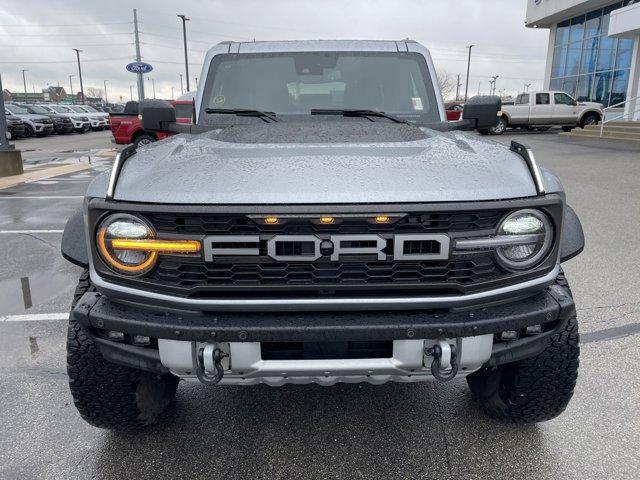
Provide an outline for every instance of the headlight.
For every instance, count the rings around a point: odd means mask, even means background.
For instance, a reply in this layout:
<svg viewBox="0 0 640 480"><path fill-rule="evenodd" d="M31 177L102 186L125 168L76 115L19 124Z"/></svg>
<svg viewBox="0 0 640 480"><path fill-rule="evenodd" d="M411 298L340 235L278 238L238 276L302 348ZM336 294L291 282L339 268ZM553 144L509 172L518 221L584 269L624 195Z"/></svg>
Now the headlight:
<svg viewBox="0 0 640 480"><path fill-rule="evenodd" d="M194 254L200 251L201 243L197 240L187 240L157 239L154 229L141 219L129 214L115 214L106 218L98 228L96 241L99 253L104 262L112 269L117 272L129 275L141 275L148 272L155 266L159 254Z"/></svg>
<svg viewBox="0 0 640 480"><path fill-rule="evenodd" d="M531 209L517 211L511 214L502 221L498 231L498 237L504 240L505 245L495 249L500 260L507 268L519 270L528 268L534 265L544 258L552 246L552 226L547 216L540 211Z"/></svg>

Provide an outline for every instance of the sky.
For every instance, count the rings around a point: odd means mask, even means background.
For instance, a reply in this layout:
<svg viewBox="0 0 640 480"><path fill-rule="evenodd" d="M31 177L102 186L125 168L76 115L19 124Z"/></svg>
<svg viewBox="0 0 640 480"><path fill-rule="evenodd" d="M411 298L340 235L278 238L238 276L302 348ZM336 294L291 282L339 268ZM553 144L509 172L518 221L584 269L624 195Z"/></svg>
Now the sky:
<svg viewBox="0 0 640 480"><path fill-rule="evenodd" d="M25 76L28 90L38 92L50 85L62 85L69 92L70 74L74 93L79 89L76 55L72 48L81 49L82 72L84 88L102 89L106 79L108 101L128 101L132 84L134 97L136 76L125 71L125 65L135 58L132 8L138 11L142 59L155 68L147 77L154 81L157 98L170 99L172 94L177 98L180 92L180 73L184 74L184 59L181 22L176 14L186 14L191 87L199 75L204 55L210 47L222 41L322 39L414 39L430 49L437 70L456 79L459 73L464 89L467 61L467 45L473 44L469 88L470 94L488 93L491 76L500 75L495 86L506 94L521 92L525 83L532 83L531 89L542 88L548 31L524 28L526 0L184 0L178 2L107 0L53 0L0 0L0 70L4 89L23 92L22 70L26 68ZM147 78L145 85L147 97L153 96L152 82Z"/></svg>

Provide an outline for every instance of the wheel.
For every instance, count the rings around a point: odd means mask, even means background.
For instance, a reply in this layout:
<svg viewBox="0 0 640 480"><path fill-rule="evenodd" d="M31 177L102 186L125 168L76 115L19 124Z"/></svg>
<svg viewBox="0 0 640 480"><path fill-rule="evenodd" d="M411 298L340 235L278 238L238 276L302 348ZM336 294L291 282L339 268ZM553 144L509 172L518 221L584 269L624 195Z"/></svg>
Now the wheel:
<svg viewBox="0 0 640 480"><path fill-rule="evenodd" d="M159 375L111 363L104 358L95 343L85 333L78 323L70 319L68 328L67 347L67 368L71 393L76 407L83 419L93 426L117 430L137 430L154 423L171 402L178 386L178 378L170 374ZM95 290L89 278L89 273L85 270L82 274L74 294L73 305L77 303L84 293Z"/></svg>
<svg viewBox="0 0 640 480"><path fill-rule="evenodd" d="M565 132L570 132L572 131L574 127L567 126L563 126L561 127L564 133Z"/></svg>
<svg viewBox="0 0 640 480"><path fill-rule="evenodd" d="M136 148L137 149L144 146L148 145L156 141L156 139L152 136L148 134L143 134L141 135L135 139L134 144Z"/></svg>
<svg viewBox="0 0 640 480"><path fill-rule="evenodd" d="M537 356L509 364L502 365L494 369L482 369L469 375L466 380L472 392L485 412L493 418L514 423L530 423L546 421L554 418L564 411L573 394L578 372L579 360L579 338L577 317L569 319L564 329L550 337L546 348ZM556 281L559 285L568 286L562 271Z"/></svg>
<svg viewBox="0 0 640 480"><path fill-rule="evenodd" d="M490 128L490 133L493 135L500 135L504 133L507 127L507 122L506 118L502 117L499 117L498 122L495 126Z"/></svg>
<svg viewBox="0 0 640 480"><path fill-rule="evenodd" d="M24 137L31 138L29 137L34 137L35 133L33 129L30 125L25 123L25 132Z"/></svg>
<svg viewBox="0 0 640 480"><path fill-rule="evenodd" d="M584 116L581 121L580 125L583 129L586 125L596 125L599 123L600 119L599 115L598 115L594 113L589 113Z"/></svg>

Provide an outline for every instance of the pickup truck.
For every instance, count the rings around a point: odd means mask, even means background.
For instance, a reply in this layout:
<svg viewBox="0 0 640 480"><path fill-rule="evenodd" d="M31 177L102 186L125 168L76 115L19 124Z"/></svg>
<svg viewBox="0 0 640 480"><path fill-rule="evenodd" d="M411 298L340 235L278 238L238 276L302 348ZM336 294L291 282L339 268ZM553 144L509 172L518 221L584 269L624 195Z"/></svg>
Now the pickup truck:
<svg viewBox="0 0 640 480"><path fill-rule="evenodd" d="M561 126L563 131L568 132L577 126L582 127L599 123L603 116L603 104L591 102L578 102L566 93L559 91L535 91L528 93L523 93L518 95L513 105L502 105L501 114L497 125L490 129L483 129L480 133L498 135L505 132L507 128L519 128L543 130L547 130L553 126Z"/></svg>
<svg viewBox="0 0 640 480"><path fill-rule="evenodd" d="M501 104L499 97L475 97L465 102L461 121L447 121L430 52L415 41L370 41L224 42L210 49L204 59L193 124L176 123L176 109L165 101L147 101L140 106L144 131L171 132L173 136L138 149L132 144L117 155L112 170L93 179L77 212L67 221L62 240L62 256L82 268L68 323L67 367L74 404L86 422L102 428L137 429L155 422L172 401L180 379L214 385L257 385L420 382L465 378L480 405L494 418L521 423L546 421L562 413L571 398L578 373L579 348L576 309L561 264L580 253L585 243L580 221L568 204L559 178L537 164L531 148L513 141L510 148L477 135L474 130L494 127Z"/></svg>
<svg viewBox="0 0 640 480"><path fill-rule="evenodd" d="M154 132L145 130L142 126L139 111L139 103L135 101L129 101L125 106L123 112L109 113L110 124L113 137L113 142L119 144L133 144L138 147L166 138L171 133L156 131ZM176 121L179 123L191 123L193 119L193 101L183 100L171 101L171 103L176 111Z"/></svg>

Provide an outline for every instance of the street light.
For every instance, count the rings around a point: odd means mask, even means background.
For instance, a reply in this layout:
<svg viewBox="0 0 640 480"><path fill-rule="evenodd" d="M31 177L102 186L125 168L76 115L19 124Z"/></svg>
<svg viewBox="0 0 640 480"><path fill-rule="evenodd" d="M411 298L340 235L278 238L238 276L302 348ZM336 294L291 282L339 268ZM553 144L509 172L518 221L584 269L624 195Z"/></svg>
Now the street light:
<svg viewBox="0 0 640 480"><path fill-rule="evenodd" d="M528 90L531 85L531 83L525 83L524 86L525 88L525 92L528 92Z"/></svg>
<svg viewBox="0 0 640 480"><path fill-rule="evenodd" d="M181 95L184 94L183 81L183 74L179 74L180 78L180 85L181 91Z"/></svg>
<svg viewBox="0 0 640 480"><path fill-rule="evenodd" d="M174 88L175 87L171 86L171 99L174 100Z"/></svg>
<svg viewBox="0 0 640 480"><path fill-rule="evenodd" d="M187 91L191 90L190 89L189 79L188 58L187 46L186 27L186 21L191 20L181 13L177 15L182 21L183 33L184 51L185 63L186 83Z"/></svg>
<svg viewBox="0 0 640 480"><path fill-rule="evenodd" d="M70 92L72 98L73 96L73 89L72 78L76 75L71 74L70 76L69 74L70 88Z"/></svg>
<svg viewBox="0 0 640 480"><path fill-rule="evenodd" d="M24 100L26 104L27 102L27 91L25 73L29 70L23 69L22 70L23 81L24 89Z"/></svg>
<svg viewBox="0 0 640 480"><path fill-rule="evenodd" d="M133 85L131 85L129 86L130 90L130 100L133 101L133 95L132 88L133 90Z"/></svg>
<svg viewBox="0 0 640 480"><path fill-rule="evenodd" d="M106 85L108 80L105 80L103 81L104 85L105 103L106 106L108 106L108 105L107 86Z"/></svg>
<svg viewBox="0 0 640 480"><path fill-rule="evenodd" d="M499 75L497 75L492 77L493 81L492 82L493 86L493 90L492 94L495 95L496 87L496 81L499 77Z"/></svg>
<svg viewBox="0 0 640 480"><path fill-rule="evenodd" d="M73 48L72 50L76 51L78 67L79 74L80 86L81 99L83 106L85 103L85 99L83 87L82 76L79 53L83 51L78 49Z"/></svg>
<svg viewBox="0 0 640 480"><path fill-rule="evenodd" d="M155 80L153 78L149 77L147 77L147 80L150 80L152 83L153 94L153 98L156 99L155 84Z"/></svg>
<svg viewBox="0 0 640 480"><path fill-rule="evenodd" d="M468 93L469 75L470 69L471 49L476 45L470 45L466 47L468 50L468 58L467 73L466 77L465 96L465 101L466 103L468 97Z"/></svg>

